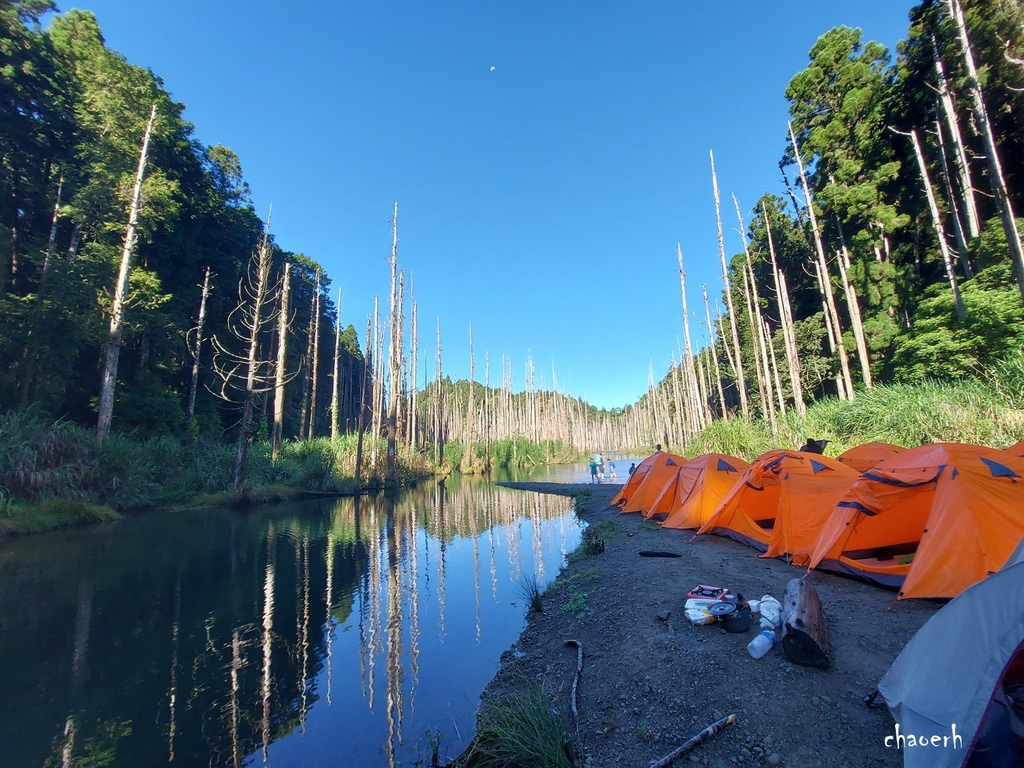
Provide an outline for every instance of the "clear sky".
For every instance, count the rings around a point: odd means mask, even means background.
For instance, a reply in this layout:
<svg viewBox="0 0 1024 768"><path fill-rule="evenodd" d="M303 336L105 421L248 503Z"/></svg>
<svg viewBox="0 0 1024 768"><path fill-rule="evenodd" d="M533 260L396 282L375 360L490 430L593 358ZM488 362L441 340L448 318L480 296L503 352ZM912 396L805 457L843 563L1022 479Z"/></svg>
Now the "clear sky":
<svg viewBox="0 0 1024 768"><path fill-rule="evenodd" d="M316 258L343 292L342 322L354 324L361 338L376 295L386 307L393 204L399 203L399 260L418 305L421 385L425 360L431 378L435 367L436 327L440 319L445 374L464 379L469 373L469 327L472 323L477 381L484 381L484 353L490 353L491 384L501 384L501 356L511 358L514 389L522 389L528 352L535 363L535 384L570 392L604 408L633 403L647 388L649 367L660 380L683 345L676 244L683 246L692 332L697 347L707 342L700 285L706 284L714 306L722 291L709 160L713 149L721 189L727 255L742 249L732 197L735 193L746 218L762 193L783 193L777 164L785 148L787 108L783 93L791 77L807 66L809 49L820 35L836 25L852 26L891 49L906 36L911 0L796 0L792 3L574 0L486 0L269 3L264 0L81 0L58 3L63 11L77 6L95 12L109 47L161 77L203 143L227 145L239 155L261 217L273 203L272 230L280 247Z"/></svg>

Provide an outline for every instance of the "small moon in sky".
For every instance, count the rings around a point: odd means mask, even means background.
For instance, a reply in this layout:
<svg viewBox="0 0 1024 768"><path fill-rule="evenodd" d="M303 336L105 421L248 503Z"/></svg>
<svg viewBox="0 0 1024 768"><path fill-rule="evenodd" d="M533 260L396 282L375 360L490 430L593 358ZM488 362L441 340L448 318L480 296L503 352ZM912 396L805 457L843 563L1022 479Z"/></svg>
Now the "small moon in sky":
<svg viewBox="0 0 1024 768"><path fill-rule="evenodd" d="M491 73L492 72L496 70L496 68L495 66L491 66L490 69Z"/></svg>

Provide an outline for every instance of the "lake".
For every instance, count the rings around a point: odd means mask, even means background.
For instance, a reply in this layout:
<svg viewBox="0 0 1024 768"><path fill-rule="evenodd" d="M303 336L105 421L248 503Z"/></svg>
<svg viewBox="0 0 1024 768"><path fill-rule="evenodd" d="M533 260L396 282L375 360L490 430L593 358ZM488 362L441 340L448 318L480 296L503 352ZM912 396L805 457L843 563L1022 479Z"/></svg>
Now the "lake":
<svg viewBox="0 0 1024 768"><path fill-rule="evenodd" d="M92 528L40 535L0 543L0 761L5 768L52 766L429 766L432 745L439 742L441 757L458 755L472 737L481 691L496 671L500 655L515 642L526 621L522 581L549 582L578 543L582 529L568 498L508 490L479 478L451 479L443 485L431 481L394 496L347 498L263 506L240 512L217 510L154 513ZM576 465L535 479L587 482L586 466Z"/></svg>

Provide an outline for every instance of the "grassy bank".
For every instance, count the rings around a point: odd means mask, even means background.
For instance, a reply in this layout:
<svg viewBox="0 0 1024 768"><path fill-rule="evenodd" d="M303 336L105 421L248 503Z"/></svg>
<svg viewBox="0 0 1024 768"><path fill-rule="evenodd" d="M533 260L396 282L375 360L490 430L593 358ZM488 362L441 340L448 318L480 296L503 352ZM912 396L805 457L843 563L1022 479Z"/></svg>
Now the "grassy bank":
<svg viewBox="0 0 1024 768"><path fill-rule="evenodd" d="M1024 366L1015 370L1006 370L997 380L967 380L955 383L927 381L912 385L900 384L877 386L872 391L858 392L853 402L828 399L811 405L802 419L792 409L779 418L775 431L765 420L745 420L738 418L716 422L696 436L684 449L687 457L715 451L751 460L769 450L784 448L794 449L803 444L806 437L831 440L826 453L833 456L854 446L873 441L883 441L907 447L936 442L959 442L1004 447L1024 437L1024 370Z"/></svg>
<svg viewBox="0 0 1024 768"><path fill-rule="evenodd" d="M361 482L355 480L357 437L349 433L335 440L285 441L276 462L271 459L271 445L264 440L252 443L243 489L236 493L232 489L236 445L215 439L164 437L142 439L114 433L101 449L96 446L93 431L66 421L51 422L30 409L0 415L0 536L30 533L113 519L128 512L178 505L245 504L284 500L314 493L354 493L400 487L421 478L434 475L445 476L457 471L481 471L490 466L530 465L576 459L571 450L559 442L536 445L524 439L476 444L469 459L463 444L447 442L442 461L435 465L430 448L418 452L399 446L396 471L389 476L385 467L386 445L382 439L375 448L369 438L364 438Z"/></svg>

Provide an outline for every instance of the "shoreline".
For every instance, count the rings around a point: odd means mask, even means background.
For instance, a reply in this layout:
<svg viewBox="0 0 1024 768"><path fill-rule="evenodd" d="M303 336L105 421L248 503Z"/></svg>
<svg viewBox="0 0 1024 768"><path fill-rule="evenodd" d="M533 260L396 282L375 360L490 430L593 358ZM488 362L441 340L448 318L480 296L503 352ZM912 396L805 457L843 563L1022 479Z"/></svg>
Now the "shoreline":
<svg viewBox="0 0 1024 768"><path fill-rule="evenodd" d="M737 721L677 763L727 768L734 766L815 765L824 767L902 766L902 753L883 744L895 725L886 709L870 709L863 703L904 645L941 604L935 601L906 600L894 605L895 591L821 571L810 575L829 623L834 665L825 671L790 664L778 646L758 661L749 656L745 645L756 635L756 623L746 633L730 634L716 626L691 626L682 612L686 592L698 583L726 587L753 600L769 593L781 601L787 582L805 572L776 559L763 559L751 548L718 536L693 537L693 532L664 528L637 513L623 514L608 505L622 484L499 483L503 488L576 497L579 516L592 527L600 526L606 542L603 553L574 557L543 593L543 613L531 611L518 641L502 655L499 668L481 696L481 709L536 682L576 735L583 762L587 766L646 765L661 758L715 720L736 713ZM582 643L583 667L578 690L578 720L573 724L569 698L577 661L576 650L563 645L568 638ZM642 550L678 552L679 558L640 558Z"/></svg>

